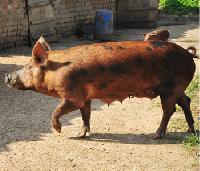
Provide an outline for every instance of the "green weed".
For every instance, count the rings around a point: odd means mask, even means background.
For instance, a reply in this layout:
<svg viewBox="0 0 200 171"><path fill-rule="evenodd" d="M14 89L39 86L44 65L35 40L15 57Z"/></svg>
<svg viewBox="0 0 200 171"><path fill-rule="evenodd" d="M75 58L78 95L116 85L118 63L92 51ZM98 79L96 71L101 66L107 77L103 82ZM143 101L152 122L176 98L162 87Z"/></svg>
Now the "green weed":
<svg viewBox="0 0 200 171"><path fill-rule="evenodd" d="M187 15L198 14L199 12L200 3L199 0L160 0L159 7L160 10L164 12L169 14L180 15Z"/></svg>
<svg viewBox="0 0 200 171"><path fill-rule="evenodd" d="M183 143L185 147L190 148L194 148L198 147L200 143L199 142L199 137L197 133L197 135L191 134L192 135L185 136L184 140L183 138Z"/></svg>

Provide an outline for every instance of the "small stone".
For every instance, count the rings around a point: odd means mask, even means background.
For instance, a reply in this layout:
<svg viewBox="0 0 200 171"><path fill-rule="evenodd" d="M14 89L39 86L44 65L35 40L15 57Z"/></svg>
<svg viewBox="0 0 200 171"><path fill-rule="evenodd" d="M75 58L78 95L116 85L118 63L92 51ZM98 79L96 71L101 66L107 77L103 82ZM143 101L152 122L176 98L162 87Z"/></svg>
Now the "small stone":
<svg viewBox="0 0 200 171"><path fill-rule="evenodd" d="M67 159L71 162L74 160L72 159Z"/></svg>

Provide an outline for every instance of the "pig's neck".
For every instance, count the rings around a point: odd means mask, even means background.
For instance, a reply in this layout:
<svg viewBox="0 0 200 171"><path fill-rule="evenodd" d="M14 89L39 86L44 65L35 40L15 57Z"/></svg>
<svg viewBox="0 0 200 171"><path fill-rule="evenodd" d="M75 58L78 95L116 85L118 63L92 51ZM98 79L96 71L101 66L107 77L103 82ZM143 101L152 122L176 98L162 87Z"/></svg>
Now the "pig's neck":
<svg viewBox="0 0 200 171"><path fill-rule="evenodd" d="M49 96L55 97L59 97L58 93L55 89L53 85L49 85L47 86L44 82L42 85L38 86L36 86L35 90L32 90Z"/></svg>

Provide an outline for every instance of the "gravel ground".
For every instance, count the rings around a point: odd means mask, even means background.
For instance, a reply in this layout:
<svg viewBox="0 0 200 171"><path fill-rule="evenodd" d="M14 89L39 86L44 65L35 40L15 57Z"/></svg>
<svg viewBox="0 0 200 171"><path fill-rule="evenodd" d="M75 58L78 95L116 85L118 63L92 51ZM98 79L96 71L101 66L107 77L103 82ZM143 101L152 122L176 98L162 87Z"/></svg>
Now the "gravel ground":
<svg viewBox="0 0 200 171"><path fill-rule="evenodd" d="M198 159L197 155L189 151L179 143L175 141L176 137L183 137L186 133L182 131L178 132L168 132L165 139L161 140L152 140L152 136L158 127L162 116L161 108L153 106L152 101L144 98L139 99L135 98L127 99L122 103L114 102L110 107L95 99L92 104L91 132L90 137L84 140L75 138L81 128L82 122L79 110L64 116L61 120L63 126L62 133L59 134L52 130L51 125L51 113L55 108L59 102L59 100L30 91L26 92L14 90L9 88L4 85L4 74L15 70L19 68L30 60L31 48L21 47L22 48L13 49L0 55L0 121L0 171L9 170L7 171L30 170L34 171L39 170L43 171L62 170L125 170L137 171L156 170L162 171L169 170L192 171L198 170ZM170 30L171 36L171 41L175 42L184 47L194 46L199 50L199 42L198 38L199 32L199 24L191 23L186 25L182 25L162 27ZM125 40L137 40L142 39L141 33L150 31L152 30L142 30L132 29L130 30L117 30L115 35L118 39ZM60 42L52 44L53 49L61 49L79 44L84 44L89 42L77 40L75 37L66 37ZM198 68L199 66L198 60L195 60Z"/></svg>

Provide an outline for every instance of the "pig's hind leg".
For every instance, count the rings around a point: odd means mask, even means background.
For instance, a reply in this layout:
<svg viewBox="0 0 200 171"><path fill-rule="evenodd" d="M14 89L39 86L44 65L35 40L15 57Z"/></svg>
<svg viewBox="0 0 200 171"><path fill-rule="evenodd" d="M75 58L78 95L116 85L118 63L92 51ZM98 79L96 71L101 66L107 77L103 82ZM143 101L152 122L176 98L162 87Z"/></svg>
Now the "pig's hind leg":
<svg viewBox="0 0 200 171"><path fill-rule="evenodd" d="M165 135L168 123L171 117L176 110L175 106L177 98L177 96L176 95L172 95L168 97L162 96L161 94L160 99L161 97L161 101L163 112L163 116L159 127L154 138L155 139L159 139L164 137Z"/></svg>
<svg viewBox="0 0 200 171"><path fill-rule="evenodd" d="M91 100L87 100L85 103L84 107L80 109L82 115L83 125L82 129L79 135L77 136L80 138L85 138L87 132L90 132L90 122L91 106Z"/></svg>
<svg viewBox="0 0 200 171"><path fill-rule="evenodd" d="M183 109L185 116L186 120L188 124L189 129L188 130L189 133L195 133L194 126L194 121L190 107L190 104L191 100L187 95L186 97L185 93L177 99L177 104Z"/></svg>
<svg viewBox="0 0 200 171"><path fill-rule="evenodd" d="M74 111L78 109L78 107L74 105L74 104L67 100L62 100L61 104L57 106L52 115L52 125L55 130L60 133L61 131L61 124L59 120L59 119L62 115L67 114L70 112Z"/></svg>

